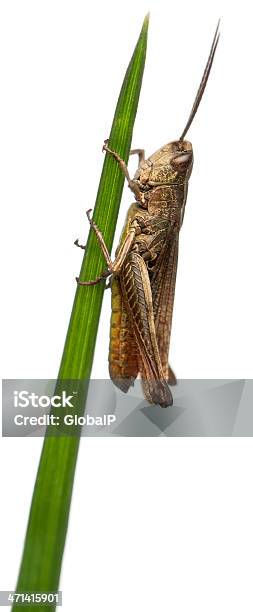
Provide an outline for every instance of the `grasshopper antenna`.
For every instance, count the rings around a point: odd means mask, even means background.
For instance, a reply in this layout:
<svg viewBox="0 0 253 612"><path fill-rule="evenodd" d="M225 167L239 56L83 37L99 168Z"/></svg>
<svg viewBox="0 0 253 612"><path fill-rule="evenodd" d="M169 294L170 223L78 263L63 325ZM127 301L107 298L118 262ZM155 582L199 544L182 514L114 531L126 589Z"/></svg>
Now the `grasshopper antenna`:
<svg viewBox="0 0 253 612"><path fill-rule="evenodd" d="M185 136L189 129L194 118L198 108L201 100L208 80L212 65L215 53L219 39L220 35L219 31L220 19L219 19L214 36L210 52L204 72L202 78L192 109L189 118L182 134L179 139L180 141L184 140Z"/></svg>

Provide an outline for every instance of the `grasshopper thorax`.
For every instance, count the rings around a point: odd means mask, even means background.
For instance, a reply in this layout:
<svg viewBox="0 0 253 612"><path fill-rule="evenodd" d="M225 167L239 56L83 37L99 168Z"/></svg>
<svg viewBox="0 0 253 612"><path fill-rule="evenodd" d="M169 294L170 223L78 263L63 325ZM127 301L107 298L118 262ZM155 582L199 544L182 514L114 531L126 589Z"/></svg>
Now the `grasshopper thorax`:
<svg viewBox="0 0 253 612"><path fill-rule="evenodd" d="M163 146L146 160L141 163L135 175L134 180L138 182L140 189L145 191L148 189L161 185L181 185L187 183L191 173L193 164L193 152L191 143L187 141L174 141Z"/></svg>

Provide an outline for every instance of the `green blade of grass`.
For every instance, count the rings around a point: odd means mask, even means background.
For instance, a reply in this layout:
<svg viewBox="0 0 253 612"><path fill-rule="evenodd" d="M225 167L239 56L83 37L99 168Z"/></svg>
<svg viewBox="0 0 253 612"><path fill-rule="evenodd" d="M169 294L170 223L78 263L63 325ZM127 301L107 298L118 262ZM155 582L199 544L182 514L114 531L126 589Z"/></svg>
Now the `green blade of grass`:
<svg viewBox="0 0 253 612"><path fill-rule="evenodd" d="M46 436L43 447L37 477L35 484L19 576L16 592L45 592L56 591L58 587L67 528L79 441L79 437L52 437ZM96 286L84 287L77 287L75 298L58 376L60 380L80 380L89 379L92 365L99 319L102 303L104 288L104 283ZM133 129L138 103L146 55L148 20L148 15L144 21L140 35L124 79L116 109L109 139L110 147L116 149L122 158L128 161ZM94 212L94 219L103 233L107 246L111 250L124 181L123 175L115 161L107 154L104 161ZM105 269L105 262L102 256L94 233L90 232L80 275L81 280L93 279ZM44 607L30 604L29 609L38 612L43 612ZM24 608L15 603L12 609L16 611ZM45 608L51 611L55 610L55 604Z"/></svg>

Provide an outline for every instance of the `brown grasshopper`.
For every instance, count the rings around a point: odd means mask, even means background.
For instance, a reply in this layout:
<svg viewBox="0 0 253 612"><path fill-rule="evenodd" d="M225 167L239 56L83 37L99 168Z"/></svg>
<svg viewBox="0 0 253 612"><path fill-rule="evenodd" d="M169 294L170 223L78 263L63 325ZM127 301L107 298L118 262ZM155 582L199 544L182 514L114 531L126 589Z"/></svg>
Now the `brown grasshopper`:
<svg viewBox="0 0 253 612"><path fill-rule="evenodd" d="M166 144L146 160L144 151L140 149L130 151L139 155L139 166L134 178L130 178L126 164L115 151L110 150L106 140L102 149L112 155L120 166L135 197L135 202L130 206L115 259L112 261L101 232L90 217L90 210L87 214L91 226L95 232L109 269L96 279L84 282L77 280L80 285L94 285L111 275L112 306L109 359L110 378L122 391L127 392L140 372L145 397L150 402L166 407L173 403L171 391L168 385L176 384L176 378L168 363L168 358L171 330L178 255L179 232L183 222L189 179L193 164L193 152L191 143L184 139L196 113L208 79L219 38L218 24L202 79L187 123L179 140Z"/></svg>

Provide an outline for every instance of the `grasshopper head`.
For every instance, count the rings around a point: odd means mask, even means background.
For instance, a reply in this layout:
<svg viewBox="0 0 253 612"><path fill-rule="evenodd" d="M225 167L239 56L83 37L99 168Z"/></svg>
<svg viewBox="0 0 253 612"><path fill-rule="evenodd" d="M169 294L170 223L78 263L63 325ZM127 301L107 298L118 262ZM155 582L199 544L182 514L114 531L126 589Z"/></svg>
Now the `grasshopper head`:
<svg viewBox="0 0 253 612"><path fill-rule="evenodd" d="M161 148L141 164L135 176L135 178L141 186L148 188L160 185L180 185L185 183L188 179L191 173L193 162L193 152L191 142L178 140L167 144Z"/></svg>
<svg viewBox="0 0 253 612"><path fill-rule="evenodd" d="M155 186L162 185L181 185L186 184L191 173L193 162L192 144L184 139L189 129L196 114L206 86L212 65L219 38L219 22L218 22L208 59L189 117L179 140L167 144L152 155L148 159L141 163L139 168L134 178L139 184L140 189L145 191Z"/></svg>

